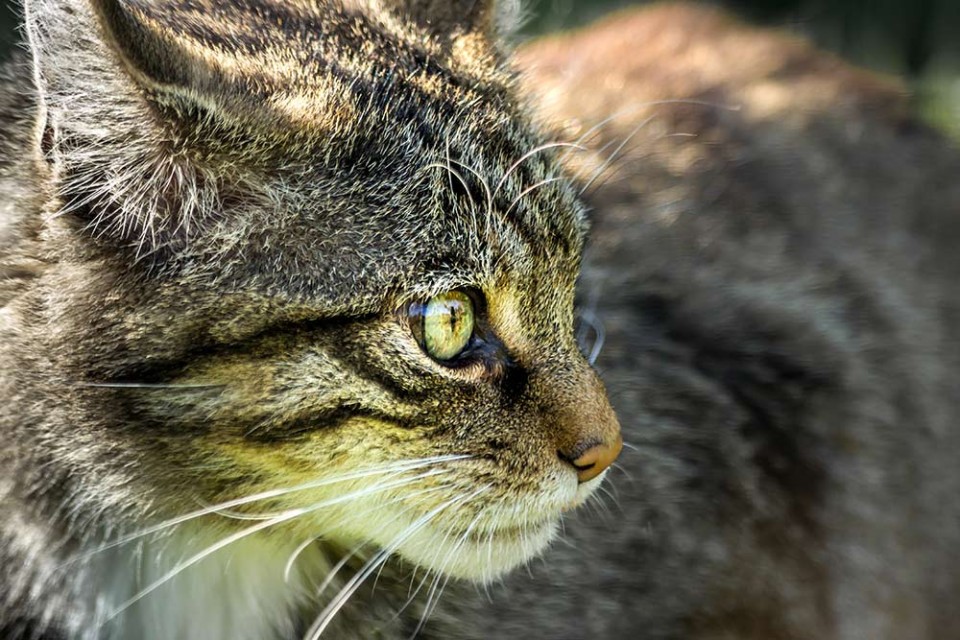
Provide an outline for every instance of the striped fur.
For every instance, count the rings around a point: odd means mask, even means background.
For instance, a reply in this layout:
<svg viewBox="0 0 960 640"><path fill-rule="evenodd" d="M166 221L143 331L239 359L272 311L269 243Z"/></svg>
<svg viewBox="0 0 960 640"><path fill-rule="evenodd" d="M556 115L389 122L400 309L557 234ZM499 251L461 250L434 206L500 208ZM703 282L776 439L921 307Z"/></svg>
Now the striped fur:
<svg viewBox="0 0 960 640"><path fill-rule="evenodd" d="M6 443L0 499L12 517L2 524L0 626L81 638L181 638L200 608L211 612L203 637L258 638L327 629L364 637L375 619L369 604L335 611L341 601L313 591L339 559L354 548L354 569L383 548L426 575L489 580L535 555L552 539L561 512L585 500L601 480L580 484L565 452L615 436L618 426L598 378L578 350L573 331L573 293L586 227L582 210L558 165L558 150L544 143L519 102L499 36L502 20L493 4L227 1L29 0L26 11L33 80L21 80L19 116L5 134L16 152L4 161L0 192L17 204L4 212L0 430ZM402 311L407 304L457 287L478 291L486 347L464 367L434 363L419 347ZM205 513L165 542L152 534L104 549L121 536L198 508L240 499L235 509ZM230 618L252 581L270 585L270 615ZM229 550L206 557L203 550L249 531L249 553L263 562L230 562ZM208 594L202 582L234 567L236 580ZM296 565L297 580L282 581L285 557L313 559ZM197 554L205 564L180 572L180 562ZM279 490L248 504L241 498ZM295 548L319 537L304 555Z"/></svg>

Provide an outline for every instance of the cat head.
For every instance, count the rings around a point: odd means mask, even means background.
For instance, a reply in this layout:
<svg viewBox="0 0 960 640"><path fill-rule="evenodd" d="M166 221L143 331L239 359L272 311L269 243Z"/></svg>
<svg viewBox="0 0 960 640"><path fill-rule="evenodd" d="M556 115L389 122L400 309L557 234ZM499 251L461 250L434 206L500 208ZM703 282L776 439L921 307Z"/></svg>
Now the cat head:
<svg viewBox="0 0 960 640"><path fill-rule="evenodd" d="M620 448L618 426L602 386L574 341L574 290L586 228L583 212L557 163L558 147L543 144L517 97L498 33L502 19L491 1L361 2L29 0L26 20L39 98L35 143L47 195L32 250L49 266L17 303L24 315L19 348L63 393L34 397L30 406L48 437L45 451L71 478L76 511L119 513L138 521L177 516L201 503L228 503L232 510L282 515L264 535L324 539L345 547L367 542L426 567L476 579L489 578L531 557L551 539L562 511L580 503L593 491Z"/></svg>

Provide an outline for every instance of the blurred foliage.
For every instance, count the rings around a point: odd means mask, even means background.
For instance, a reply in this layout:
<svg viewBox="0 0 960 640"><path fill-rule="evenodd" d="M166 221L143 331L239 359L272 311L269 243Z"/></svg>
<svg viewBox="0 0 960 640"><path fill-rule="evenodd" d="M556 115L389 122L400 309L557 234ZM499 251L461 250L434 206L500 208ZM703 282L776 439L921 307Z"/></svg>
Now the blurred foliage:
<svg viewBox="0 0 960 640"><path fill-rule="evenodd" d="M0 2L0 60L4 60L8 57L15 45L18 39L18 27L20 23L20 19L19 12L11 2L8 0L5 2Z"/></svg>
<svg viewBox="0 0 960 640"><path fill-rule="evenodd" d="M753 22L778 25L812 39L820 45L861 64L904 75L920 75L932 64L946 58L955 63L960 56L960 0L701 0L711 4L723 5ZM578 25L614 8L635 4L644 4L643 0L538 0L531 4L531 21L528 28L533 33Z"/></svg>
<svg viewBox="0 0 960 640"><path fill-rule="evenodd" d="M960 0L700 0L706 3L723 6L753 22L774 25L812 40L820 46L858 64L906 78L915 98L918 111L927 121L960 139ZM581 25L608 11L629 5L644 4L643 0L537 0L530 3L531 17L526 29L529 35Z"/></svg>
<svg viewBox="0 0 960 640"><path fill-rule="evenodd" d="M779 26L812 39L819 45L859 64L907 77L915 92L920 110L931 121L960 135L960 0L700 0L713 4L723 5L752 21ZM526 0L531 15L524 32L530 35L582 25L611 10L642 3L646 0ZM8 57L13 50L19 22L17 5L8 0L0 4L0 59Z"/></svg>

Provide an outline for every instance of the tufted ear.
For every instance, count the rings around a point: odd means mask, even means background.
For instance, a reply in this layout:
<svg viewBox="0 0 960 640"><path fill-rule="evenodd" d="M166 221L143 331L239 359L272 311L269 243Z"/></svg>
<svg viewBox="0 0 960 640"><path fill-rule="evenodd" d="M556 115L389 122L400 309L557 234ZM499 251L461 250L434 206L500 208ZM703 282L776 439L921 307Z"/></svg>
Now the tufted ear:
<svg viewBox="0 0 960 640"><path fill-rule="evenodd" d="M217 198L208 175L179 146L175 126L193 106L207 98L203 85L206 70L202 62L151 13L161 4L122 0L25 0L26 27L40 104L40 152L52 169L54 193L51 214L77 216L100 235L108 235L147 251L172 244L213 209Z"/></svg>
<svg viewBox="0 0 960 640"><path fill-rule="evenodd" d="M436 36L445 36L467 33L478 33L494 38L499 38L513 31L521 22L520 0L481 0L379 0L381 7L414 23L422 29Z"/></svg>
<svg viewBox="0 0 960 640"><path fill-rule="evenodd" d="M33 57L43 135L38 137L43 156L51 167L58 202L53 212L82 218L90 228L148 251L189 241L190 234L204 230L201 222L219 217L225 194L247 177L242 168L259 162L258 150L268 147L283 126L321 136L347 125L343 80L328 73L311 57L313 42L322 38L323 21L310 2L274 2L263 4L222 0L25 0L26 28Z"/></svg>

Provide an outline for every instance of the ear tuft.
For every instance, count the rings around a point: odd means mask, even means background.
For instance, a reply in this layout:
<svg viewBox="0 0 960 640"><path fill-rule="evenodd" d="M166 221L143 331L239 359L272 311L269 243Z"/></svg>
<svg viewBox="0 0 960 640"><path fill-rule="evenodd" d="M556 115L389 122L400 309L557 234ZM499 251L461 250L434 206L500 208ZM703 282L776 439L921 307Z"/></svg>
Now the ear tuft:
<svg viewBox="0 0 960 640"><path fill-rule="evenodd" d="M188 94L188 88L177 81L194 68L170 37L159 29L138 4L119 0L26 0L25 9L26 25L40 105L38 151L52 167L57 215L70 215L84 222L98 234L136 245L139 252L149 252L183 242L216 205L215 180L180 150L172 129L158 110L157 101Z"/></svg>

